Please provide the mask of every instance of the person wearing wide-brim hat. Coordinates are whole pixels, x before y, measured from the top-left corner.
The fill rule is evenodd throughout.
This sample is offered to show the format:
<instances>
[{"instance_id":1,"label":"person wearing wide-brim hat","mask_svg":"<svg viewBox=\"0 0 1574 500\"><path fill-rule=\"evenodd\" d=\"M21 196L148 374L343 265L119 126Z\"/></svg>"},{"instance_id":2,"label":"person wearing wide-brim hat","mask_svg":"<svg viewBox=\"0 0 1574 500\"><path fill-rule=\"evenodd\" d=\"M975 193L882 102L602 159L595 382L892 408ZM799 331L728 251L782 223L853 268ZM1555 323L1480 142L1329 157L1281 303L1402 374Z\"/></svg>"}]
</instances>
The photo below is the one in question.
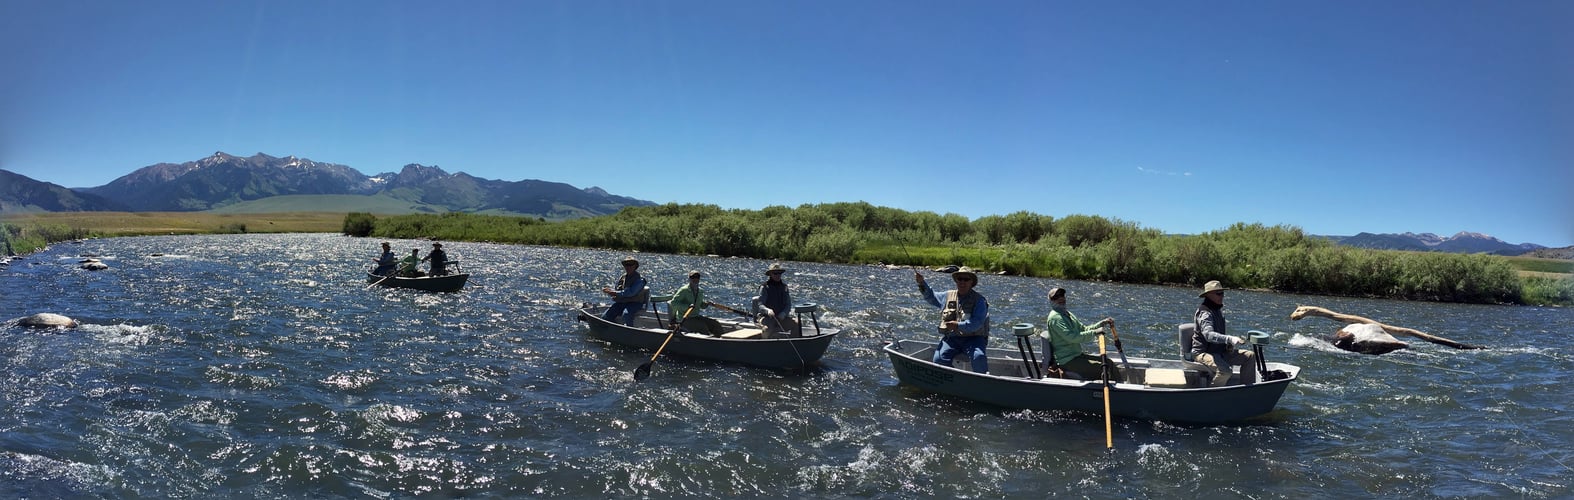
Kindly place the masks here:
<instances>
[{"instance_id":1,"label":"person wearing wide-brim hat","mask_svg":"<svg viewBox=\"0 0 1574 500\"><path fill-rule=\"evenodd\" d=\"M716 336L723 334L727 331L717 320L704 316L700 311L714 304L704 300L704 296L700 288L700 282L703 275L700 271L694 270L688 274L688 283L674 292L668 306L669 311L674 316L673 321L684 329Z\"/></svg>"},{"instance_id":2,"label":"person wearing wide-brim hat","mask_svg":"<svg viewBox=\"0 0 1574 500\"><path fill-rule=\"evenodd\" d=\"M1044 362L1046 371L1055 366L1076 374L1085 380L1095 380L1101 378L1104 365L1101 357L1082 352L1082 344L1096 339L1101 335L1107 334L1114 319L1106 317L1090 326L1083 323L1067 307L1067 290L1055 286L1048 292L1047 297L1051 305L1051 311L1046 318L1045 331L1041 334L1043 349L1047 353ZM1125 380L1117 367L1111 375L1111 380Z\"/></svg>"},{"instance_id":3,"label":"person wearing wide-brim hat","mask_svg":"<svg viewBox=\"0 0 1574 500\"><path fill-rule=\"evenodd\" d=\"M1198 296L1203 299L1194 316L1194 330L1191 340L1191 351L1196 361L1209 367L1214 373L1211 385L1224 386L1230 378L1233 366L1240 366L1241 384L1252 384L1257 381L1256 358L1254 352L1233 348L1245 342L1240 337L1228 335L1226 321L1222 311L1226 288L1217 280L1206 282Z\"/></svg>"},{"instance_id":4,"label":"person wearing wide-brim hat","mask_svg":"<svg viewBox=\"0 0 1574 500\"><path fill-rule=\"evenodd\" d=\"M949 367L958 354L970 357L972 371L979 373L988 373L987 347L989 330L988 305L986 298L974 289L978 282L978 274L968 267L964 266L951 273L957 289L937 293L930 289L922 275L915 270L915 280L925 301L941 310L938 332L942 337L936 347L932 362Z\"/></svg>"},{"instance_id":5,"label":"person wearing wide-brim hat","mask_svg":"<svg viewBox=\"0 0 1574 500\"><path fill-rule=\"evenodd\" d=\"M767 279L762 285L760 292L755 301L758 306L756 321L764 327L766 336L773 336L779 333L784 333L794 336L801 336L802 333L797 322L791 317L792 303L788 287L782 278L786 270L778 263L773 263L765 272Z\"/></svg>"},{"instance_id":6,"label":"person wearing wide-brim hat","mask_svg":"<svg viewBox=\"0 0 1574 500\"><path fill-rule=\"evenodd\" d=\"M377 266L373 271L374 274L381 276L389 276L393 274L397 268L398 258L391 249L391 244L387 242L382 242L381 245L382 250L381 254L375 261Z\"/></svg>"},{"instance_id":7,"label":"person wearing wide-brim hat","mask_svg":"<svg viewBox=\"0 0 1574 500\"><path fill-rule=\"evenodd\" d=\"M638 271L639 263L633 256L627 256L621 262L624 273L617 281L613 287L603 287L601 291L612 298L613 302L604 313L602 317L608 321L619 321L628 326L635 326L635 322L639 313L649 301L649 290L647 282Z\"/></svg>"},{"instance_id":8,"label":"person wearing wide-brim hat","mask_svg":"<svg viewBox=\"0 0 1574 500\"><path fill-rule=\"evenodd\" d=\"M431 276L445 276L449 274L445 267L449 262L440 242L432 242L433 249L429 252L427 256L422 258L422 262L430 261L430 270L428 274Z\"/></svg>"}]
</instances>

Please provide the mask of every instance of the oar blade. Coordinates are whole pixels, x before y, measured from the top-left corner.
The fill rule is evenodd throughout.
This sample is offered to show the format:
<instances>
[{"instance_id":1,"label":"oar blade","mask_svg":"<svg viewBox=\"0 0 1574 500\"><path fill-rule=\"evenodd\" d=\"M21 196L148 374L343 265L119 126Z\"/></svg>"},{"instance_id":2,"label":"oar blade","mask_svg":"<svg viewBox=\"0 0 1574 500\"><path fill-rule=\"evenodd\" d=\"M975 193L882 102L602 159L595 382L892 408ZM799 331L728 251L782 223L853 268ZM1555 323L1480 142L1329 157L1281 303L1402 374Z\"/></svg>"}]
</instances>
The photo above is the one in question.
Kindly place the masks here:
<instances>
[{"instance_id":1,"label":"oar blade","mask_svg":"<svg viewBox=\"0 0 1574 500\"><path fill-rule=\"evenodd\" d=\"M653 361L647 361L636 368L633 374L635 381L641 381L649 377L651 373Z\"/></svg>"}]
</instances>

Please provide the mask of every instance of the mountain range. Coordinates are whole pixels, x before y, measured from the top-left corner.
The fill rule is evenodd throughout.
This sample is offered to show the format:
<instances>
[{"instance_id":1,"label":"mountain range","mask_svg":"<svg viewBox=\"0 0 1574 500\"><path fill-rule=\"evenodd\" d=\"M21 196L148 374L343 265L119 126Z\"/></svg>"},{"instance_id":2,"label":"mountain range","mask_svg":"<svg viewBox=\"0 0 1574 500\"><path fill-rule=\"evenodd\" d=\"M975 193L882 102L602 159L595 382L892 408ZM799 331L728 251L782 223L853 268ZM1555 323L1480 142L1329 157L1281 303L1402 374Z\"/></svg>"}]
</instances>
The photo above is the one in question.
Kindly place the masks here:
<instances>
[{"instance_id":1,"label":"mountain range","mask_svg":"<svg viewBox=\"0 0 1574 500\"><path fill-rule=\"evenodd\" d=\"M1449 237L1442 237L1432 233L1376 234L1363 232L1353 236L1333 236L1327 237L1341 245L1377 249L1420 251L1435 251L1453 253L1485 253L1514 256L1546 248L1545 246L1532 243L1514 244L1508 243L1486 234L1467 232L1461 232Z\"/></svg>"},{"instance_id":2,"label":"mountain range","mask_svg":"<svg viewBox=\"0 0 1574 500\"><path fill-rule=\"evenodd\" d=\"M462 172L451 174L438 167L410 164L400 171L367 176L351 167L289 156L276 157L260 153L246 158L219 152L203 159L181 163L160 163L138 169L99 187L67 188L0 170L0 213L52 211L180 211L235 210L248 202L284 195L329 195L366 197L367 206L386 206L389 198L407 203L404 213L453 211L524 215L556 220L611 214L627 206L649 206L652 202L610 194L597 187L580 189L568 184L538 180L505 181L478 178Z\"/></svg>"}]
</instances>

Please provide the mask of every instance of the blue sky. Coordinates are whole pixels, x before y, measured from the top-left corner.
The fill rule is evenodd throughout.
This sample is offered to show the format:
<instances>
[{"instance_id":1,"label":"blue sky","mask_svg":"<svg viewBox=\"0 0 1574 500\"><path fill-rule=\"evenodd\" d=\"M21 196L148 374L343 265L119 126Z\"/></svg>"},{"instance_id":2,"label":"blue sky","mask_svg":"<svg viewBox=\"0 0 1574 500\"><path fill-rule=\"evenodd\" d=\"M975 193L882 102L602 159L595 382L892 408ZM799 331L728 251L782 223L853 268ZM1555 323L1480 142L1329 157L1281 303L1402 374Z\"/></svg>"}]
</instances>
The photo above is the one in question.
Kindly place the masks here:
<instances>
[{"instance_id":1,"label":"blue sky","mask_svg":"<svg viewBox=\"0 0 1574 500\"><path fill-rule=\"evenodd\" d=\"M1240 222L1294 225L1314 234L1481 231L1515 244L1574 245L1574 28L1574 1L1093 2L1042 1L594 1L70 1L0 0L0 168L69 187L100 186L145 165L196 160L213 153L289 155L348 165L370 175L417 163L492 179L556 181L659 202L708 203L731 209L846 201L977 217L1023 210L1048 215L1095 214L1176 233L1206 232Z\"/></svg>"}]
</instances>

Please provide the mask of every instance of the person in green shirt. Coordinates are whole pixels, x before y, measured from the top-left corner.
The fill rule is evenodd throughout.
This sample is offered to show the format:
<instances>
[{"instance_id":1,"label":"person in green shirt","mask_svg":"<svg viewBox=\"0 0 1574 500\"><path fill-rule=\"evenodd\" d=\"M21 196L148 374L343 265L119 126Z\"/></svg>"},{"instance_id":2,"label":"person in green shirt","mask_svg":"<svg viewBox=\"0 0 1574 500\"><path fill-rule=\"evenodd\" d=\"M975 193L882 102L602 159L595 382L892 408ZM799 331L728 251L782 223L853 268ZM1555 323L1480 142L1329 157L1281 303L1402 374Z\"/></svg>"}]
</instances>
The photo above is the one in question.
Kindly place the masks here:
<instances>
[{"instance_id":1,"label":"person in green shirt","mask_svg":"<svg viewBox=\"0 0 1574 500\"><path fill-rule=\"evenodd\" d=\"M699 286L702 275L698 270L689 272L688 283L673 293L673 297L669 302L669 310L674 317L674 322L681 321L681 328L718 337L727 331L717 320L702 315L700 311L714 304L704 300L704 296Z\"/></svg>"},{"instance_id":2,"label":"person in green shirt","mask_svg":"<svg viewBox=\"0 0 1574 500\"><path fill-rule=\"evenodd\" d=\"M1081 322L1066 306L1066 289L1055 287L1050 290L1048 296L1052 309L1046 319L1046 329L1041 335L1046 356L1044 363L1047 370L1052 361L1067 371L1075 373L1085 380L1101 380L1102 361L1098 355L1082 353L1081 344L1092 340L1108 331L1108 327L1113 324L1113 318L1105 318L1089 326ZM1124 380L1118 368L1114 368L1111 376L1111 380Z\"/></svg>"},{"instance_id":3,"label":"person in green shirt","mask_svg":"<svg viewBox=\"0 0 1574 500\"><path fill-rule=\"evenodd\" d=\"M416 268L421 260L418 254L419 249L412 249L410 255L400 260L398 268L400 277L419 277L424 274Z\"/></svg>"}]
</instances>

